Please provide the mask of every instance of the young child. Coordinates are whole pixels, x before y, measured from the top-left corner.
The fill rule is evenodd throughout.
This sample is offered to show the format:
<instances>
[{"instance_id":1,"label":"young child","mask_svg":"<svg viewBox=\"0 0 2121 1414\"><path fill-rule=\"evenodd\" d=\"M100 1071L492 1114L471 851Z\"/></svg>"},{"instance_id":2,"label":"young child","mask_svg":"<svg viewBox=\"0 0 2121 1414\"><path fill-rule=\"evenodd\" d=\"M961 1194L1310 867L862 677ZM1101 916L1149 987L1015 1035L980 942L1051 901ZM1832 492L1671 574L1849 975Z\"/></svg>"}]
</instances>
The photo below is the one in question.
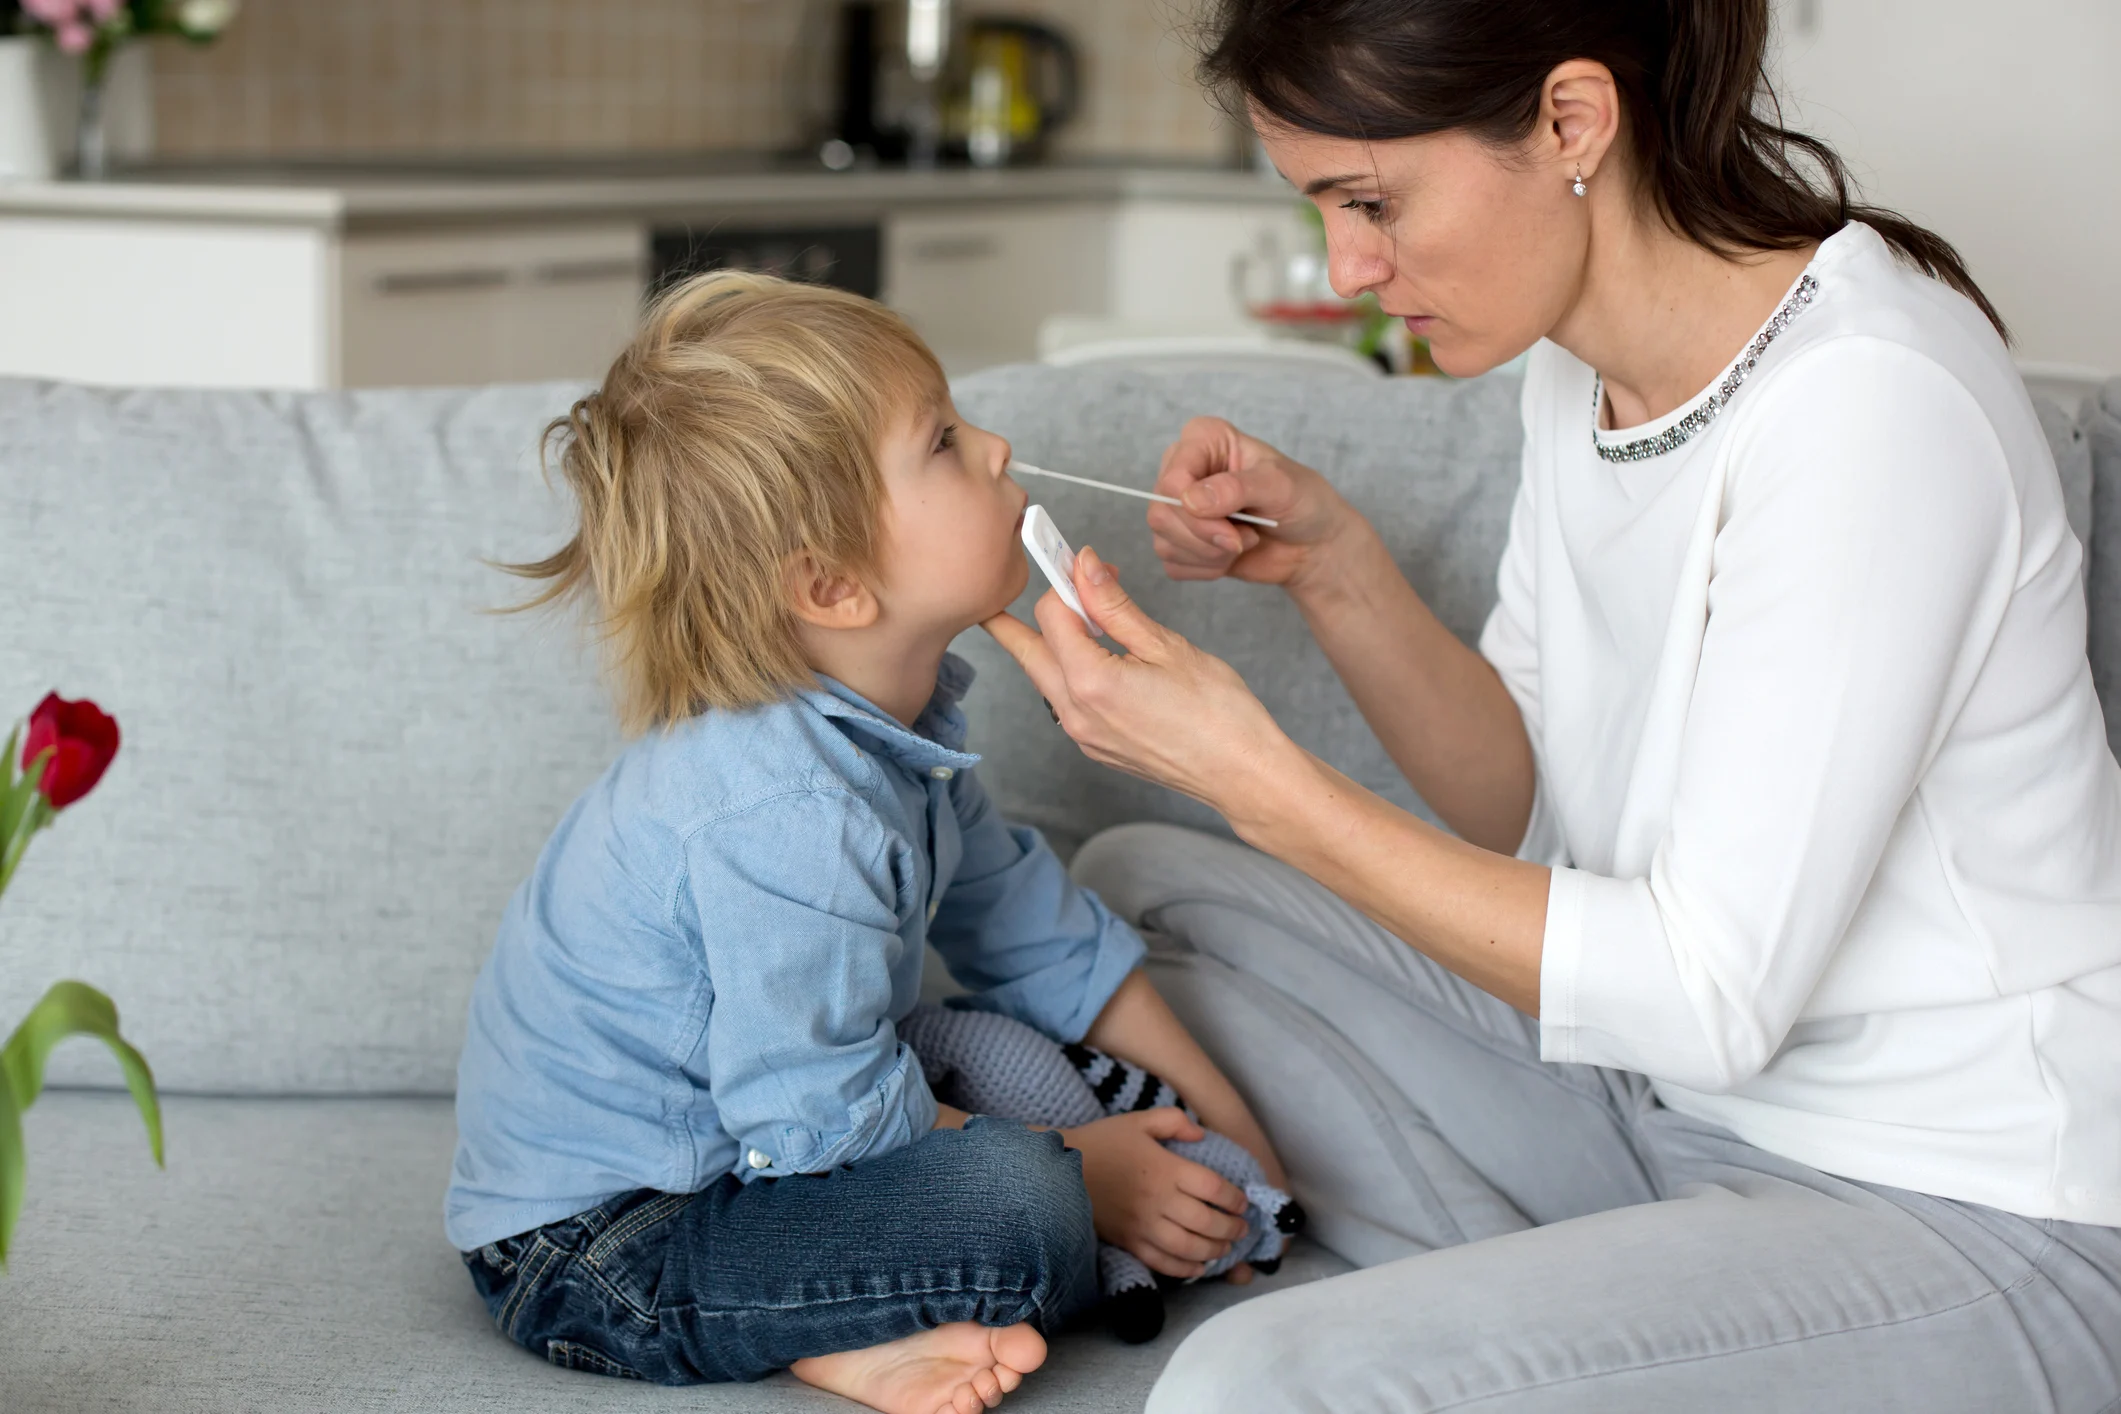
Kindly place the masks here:
<instances>
[{"instance_id":1,"label":"young child","mask_svg":"<svg viewBox=\"0 0 2121 1414\"><path fill-rule=\"evenodd\" d=\"M893 1025L916 1005L927 943L980 1005L1148 1067L1189 1098L1202 1122L1252 1149L1278 1182L1281 1170L1251 1114L1138 971L1142 942L1067 873L1036 833L1002 821L977 782L957 702L972 676L946 645L1014 600L1028 575L1017 537L1027 497L1007 476L1008 444L956 417L940 366L899 318L854 295L751 276L716 273L664 294L602 385L549 430L579 506L579 531L559 553L517 571L547 583L534 603L579 596L606 639L623 722L643 734L567 812L509 907L474 992L456 1099L459 1133L445 1223L502 1332L559 1365L668 1383L754 1379L780 1369L893 1414L990 1409L1046 1357L1045 1334L1094 1297L1098 1236L1172 1276L1194 1276L1243 1232L1244 1193L1159 1143L1201 1133L1178 1109L1158 1109L1049 1133L939 1107Z\"/></svg>"}]
</instances>

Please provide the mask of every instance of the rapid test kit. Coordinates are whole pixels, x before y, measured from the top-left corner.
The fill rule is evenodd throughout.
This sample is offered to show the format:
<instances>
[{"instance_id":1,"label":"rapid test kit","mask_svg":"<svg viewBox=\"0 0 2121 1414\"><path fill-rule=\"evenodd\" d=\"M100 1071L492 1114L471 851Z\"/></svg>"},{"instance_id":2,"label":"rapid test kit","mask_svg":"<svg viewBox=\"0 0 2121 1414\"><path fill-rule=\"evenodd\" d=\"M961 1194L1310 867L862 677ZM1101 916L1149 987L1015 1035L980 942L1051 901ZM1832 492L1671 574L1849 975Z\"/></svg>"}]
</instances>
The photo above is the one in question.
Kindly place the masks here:
<instances>
[{"instance_id":1,"label":"rapid test kit","mask_svg":"<svg viewBox=\"0 0 2121 1414\"><path fill-rule=\"evenodd\" d=\"M1071 577L1076 554L1043 506L1031 504L1025 514L1021 534L1026 550L1066 605L1096 634L1097 630L1083 610ZM1013 459L1007 468L1011 474L1043 477L1181 507L1178 498L1033 466ZM1239 512L1228 515L1229 520L1272 528L1279 524L1273 519Z\"/></svg>"}]
</instances>

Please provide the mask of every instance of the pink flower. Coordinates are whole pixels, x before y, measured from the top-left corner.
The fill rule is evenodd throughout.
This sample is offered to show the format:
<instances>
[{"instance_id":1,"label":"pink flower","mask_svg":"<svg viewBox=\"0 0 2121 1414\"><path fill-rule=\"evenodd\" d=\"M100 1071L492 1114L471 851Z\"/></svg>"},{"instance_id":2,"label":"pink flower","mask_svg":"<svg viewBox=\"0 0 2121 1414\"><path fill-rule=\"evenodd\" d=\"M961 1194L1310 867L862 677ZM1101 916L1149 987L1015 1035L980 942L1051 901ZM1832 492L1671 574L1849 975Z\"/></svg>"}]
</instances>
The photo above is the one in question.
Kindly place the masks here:
<instances>
[{"instance_id":1,"label":"pink flower","mask_svg":"<svg viewBox=\"0 0 2121 1414\"><path fill-rule=\"evenodd\" d=\"M60 49L69 54L81 54L93 43L97 30L111 23L120 16L127 0L22 0L22 7L31 18L50 28Z\"/></svg>"}]
</instances>

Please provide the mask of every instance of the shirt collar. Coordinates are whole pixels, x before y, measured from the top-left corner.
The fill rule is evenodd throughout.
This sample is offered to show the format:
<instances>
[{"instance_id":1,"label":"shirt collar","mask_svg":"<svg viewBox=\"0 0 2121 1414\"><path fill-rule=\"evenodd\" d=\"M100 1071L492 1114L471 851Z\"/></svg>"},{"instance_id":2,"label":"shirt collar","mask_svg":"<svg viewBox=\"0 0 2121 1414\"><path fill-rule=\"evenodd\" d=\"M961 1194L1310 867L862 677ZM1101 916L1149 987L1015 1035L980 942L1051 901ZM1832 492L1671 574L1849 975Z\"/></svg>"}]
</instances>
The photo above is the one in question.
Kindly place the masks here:
<instances>
[{"instance_id":1,"label":"shirt collar","mask_svg":"<svg viewBox=\"0 0 2121 1414\"><path fill-rule=\"evenodd\" d=\"M980 757L964 750L968 724L958 704L975 677L974 669L957 655L946 653L941 661L934 695L909 729L840 681L819 673L817 687L800 691L802 700L852 734L858 734L876 753L923 774L940 765L962 771L978 764Z\"/></svg>"}]
</instances>

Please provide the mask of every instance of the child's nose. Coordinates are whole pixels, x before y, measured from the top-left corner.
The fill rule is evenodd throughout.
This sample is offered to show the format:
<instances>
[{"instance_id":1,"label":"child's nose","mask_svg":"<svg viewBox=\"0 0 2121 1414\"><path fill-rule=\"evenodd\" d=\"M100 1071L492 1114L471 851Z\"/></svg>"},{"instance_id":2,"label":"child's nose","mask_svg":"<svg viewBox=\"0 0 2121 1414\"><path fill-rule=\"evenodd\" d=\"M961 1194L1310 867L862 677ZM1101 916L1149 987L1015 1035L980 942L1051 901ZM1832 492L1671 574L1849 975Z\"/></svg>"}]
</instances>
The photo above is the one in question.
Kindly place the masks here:
<instances>
[{"instance_id":1,"label":"child's nose","mask_svg":"<svg viewBox=\"0 0 2121 1414\"><path fill-rule=\"evenodd\" d=\"M995 474L997 478L1006 477L1008 469L1013 459L1013 446L1006 437L997 436L995 440L998 448L998 455Z\"/></svg>"}]
</instances>

